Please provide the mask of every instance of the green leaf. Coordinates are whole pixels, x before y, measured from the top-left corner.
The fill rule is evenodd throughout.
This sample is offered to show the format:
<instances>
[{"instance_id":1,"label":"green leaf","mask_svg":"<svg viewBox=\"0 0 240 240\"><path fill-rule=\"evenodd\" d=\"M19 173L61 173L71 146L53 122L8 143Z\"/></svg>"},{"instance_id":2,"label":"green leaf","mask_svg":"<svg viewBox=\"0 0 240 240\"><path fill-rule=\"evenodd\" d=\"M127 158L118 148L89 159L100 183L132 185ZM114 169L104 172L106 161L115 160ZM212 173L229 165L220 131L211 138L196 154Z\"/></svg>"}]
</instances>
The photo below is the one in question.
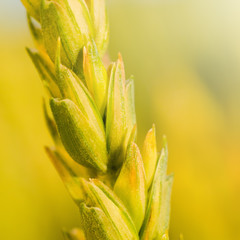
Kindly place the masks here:
<instances>
[{"instance_id":1,"label":"green leaf","mask_svg":"<svg viewBox=\"0 0 240 240\"><path fill-rule=\"evenodd\" d=\"M56 122L59 133L63 144L70 156L77 162L87 167L93 168L100 171L105 172L107 169L107 157L106 144L104 130L99 126L98 122L94 122L90 121L88 113L82 111L75 103L68 99L62 100L52 99L50 103L54 118Z\"/></svg>"},{"instance_id":2,"label":"green leaf","mask_svg":"<svg viewBox=\"0 0 240 240\"><path fill-rule=\"evenodd\" d=\"M142 154L146 176L147 184L148 188L149 188L152 182L152 181L156 167L157 159L157 151L156 142L155 125L153 125L151 129L148 132L145 138L142 151Z\"/></svg>"},{"instance_id":3,"label":"green leaf","mask_svg":"<svg viewBox=\"0 0 240 240\"><path fill-rule=\"evenodd\" d=\"M129 146L127 151L126 158L121 169L121 171L117 179L114 187L114 191L122 201L125 205L131 215L134 222L137 230L139 231L143 221L145 215L145 211L147 198L146 199L147 192L145 175L144 168L141 155L139 150L136 144L133 141Z\"/></svg>"},{"instance_id":4,"label":"green leaf","mask_svg":"<svg viewBox=\"0 0 240 240\"><path fill-rule=\"evenodd\" d=\"M86 49L84 46L83 55L83 65L85 80L87 86L92 95L101 114L103 116L105 110L107 99L107 87L108 85L107 72L102 62L97 50L95 43L92 41L88 43Z\"/></svg>"},{"instance_id":5,"label":"green leaf","mask_svg":"<svg viewBox=\"0 0 240 240\"><path fill-rule=\"evenodd\" d=\"M102 210L96 207L87 207L85 203L82 203L80 206L81 225L82 225L87 240L121 240L112 223L110 220Z\"/></svg>"},{"instance_id":6,"label":"green leaf","mask_svg":"<svg viewBox=\"0 0 240 240\"><path fill-rule=\"evenodd\" d=\"M158 234L158 230L160 219L160 215L163 202L162 203L163 187L166 176L168 154L167 145L165 137L164 138L164 145L163 147L159 158L157 164L153 180L150 190L148 204L145 217L140 233L141 240L154 239L156 238Z\"/></svg>"}]
</instances>

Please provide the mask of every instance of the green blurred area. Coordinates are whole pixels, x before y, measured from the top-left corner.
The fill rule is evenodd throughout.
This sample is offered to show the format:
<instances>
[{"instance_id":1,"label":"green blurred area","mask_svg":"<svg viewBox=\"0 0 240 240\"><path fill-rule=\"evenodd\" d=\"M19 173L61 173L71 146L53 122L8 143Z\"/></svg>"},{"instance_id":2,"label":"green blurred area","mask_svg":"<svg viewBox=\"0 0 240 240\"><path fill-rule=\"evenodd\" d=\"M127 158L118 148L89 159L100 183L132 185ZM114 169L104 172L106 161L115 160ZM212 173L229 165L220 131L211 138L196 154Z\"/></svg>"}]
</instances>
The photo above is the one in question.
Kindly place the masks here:
<instances>
[{"instance_id":1,"label":"green blurred area","mask_svg":"<svg viewBox=\"0 0 240 240\"><path fill-rule=\"evenodd\" d=\"M110 25L111 29L109 53L114 61L117 57L118 50L123 54L127 75L134 74L135 80L138 129L140 147L148 128L155 122L158 135L159 149L162 134L167 134L169 145L169 172L174 172L175 178L173 192L170 236L172 240L178 239L179 233L183 233L186 240L233 240L240 239L240 103L240 2L233 0L148 0L114 0L109 2ZM71 228L78 225L78 210L74 205L44 151L44 145L52 144L43 120L42 105L43 90L39 77L25 51L24 46L33 46L28 32L23 6L16 0L0 3L0 127L1 136L0 143L0 239L9 240L17 239L22 240L61 239L61 227Z\"/></svg>"}]
</instances>

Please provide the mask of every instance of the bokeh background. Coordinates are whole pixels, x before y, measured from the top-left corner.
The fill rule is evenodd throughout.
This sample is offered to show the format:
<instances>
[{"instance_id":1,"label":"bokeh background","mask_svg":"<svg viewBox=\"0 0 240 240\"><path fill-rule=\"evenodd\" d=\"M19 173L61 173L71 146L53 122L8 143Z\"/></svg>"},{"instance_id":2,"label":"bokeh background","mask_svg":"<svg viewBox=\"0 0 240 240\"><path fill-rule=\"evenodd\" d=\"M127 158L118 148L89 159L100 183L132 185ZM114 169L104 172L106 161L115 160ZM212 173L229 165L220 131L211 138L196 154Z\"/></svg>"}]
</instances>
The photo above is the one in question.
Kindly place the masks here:
<instances>
[{"instance_id":1,"label":"bokeh background","mask_svg":"<svg viewBox=\"0 0 240 240\"><path fill-rule=\"evenodd\" d=\"M109 52L112 59L116 59L118 51L122 53L125 63L127 75L133 74L135 78L137 117L139 129L139 144L143 141L144 135L154 122L156 124L159 144L163 133L167 134L169 145L169 172L175 172L175 178L172 199L171 227L170 234L171 240L178 239L179 233L183 233L186 240L240 240L240 13L240 1L231 0L108 0L111 30ZM42 107L42 98L43 90L39 77L25 51L24 46L33 46L27 27L25 12L19 0L0 0L0 159L0 240L43 240L62 239L61 232L62 227L70 228L78 225L78 212L43 150L44 145L52 144L43 120Z\"/></svg>"}]
</instances>

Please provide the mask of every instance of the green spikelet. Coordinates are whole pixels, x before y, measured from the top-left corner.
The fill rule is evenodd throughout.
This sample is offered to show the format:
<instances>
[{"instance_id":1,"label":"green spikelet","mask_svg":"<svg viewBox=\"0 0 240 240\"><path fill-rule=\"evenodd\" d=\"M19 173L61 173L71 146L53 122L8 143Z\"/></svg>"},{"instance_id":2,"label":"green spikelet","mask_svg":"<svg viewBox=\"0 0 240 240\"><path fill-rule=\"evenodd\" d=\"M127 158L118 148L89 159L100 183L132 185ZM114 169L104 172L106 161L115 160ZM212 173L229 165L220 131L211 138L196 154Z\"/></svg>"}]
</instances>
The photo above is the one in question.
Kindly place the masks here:
<instances>
[{"instance_id":1,"label":"green spikelet","mask_svg":"<svg viewBox=\"0 0 240 240\"><path fill-rule=\"evenodd\" d=\"M80 228L62 232L65 240L168 240L171 192L173 180L173 175L167 175L167 163L168 155L166 139L164 141L160 156L158 156L155 129L154 124L147 134L141 152L136 142L137 129L134 98L134 79L125 77L124 65L120 53L117 60L106 69L102 59L106 51L109 35L109 25L106 11L105 0L21 0L27 11L29 27L35 44L35 49L28 48L27 51L33 62L48 94L44 99L44 113L49 131L53 138L55 146L45 148L48 155L80 212Z\"/></svg>"}]
</instances>

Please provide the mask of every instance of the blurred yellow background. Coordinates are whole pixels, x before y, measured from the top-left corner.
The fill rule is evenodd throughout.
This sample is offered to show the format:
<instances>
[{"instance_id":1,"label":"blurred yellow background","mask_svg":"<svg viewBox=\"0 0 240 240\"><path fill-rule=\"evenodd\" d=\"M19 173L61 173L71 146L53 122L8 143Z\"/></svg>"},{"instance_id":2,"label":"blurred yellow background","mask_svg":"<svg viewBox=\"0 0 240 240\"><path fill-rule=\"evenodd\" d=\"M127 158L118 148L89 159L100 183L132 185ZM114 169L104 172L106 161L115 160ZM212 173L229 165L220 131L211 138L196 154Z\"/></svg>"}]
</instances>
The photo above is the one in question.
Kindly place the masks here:
<instances>
[{"instance_id":1,"label":"blurred yellow background","mask_svg":"<svg viewBox=\"0 0 240 240\"><path fill-rule=\"evenodd\" d=\"M127 75L133 74L135 78L137 117L140 146L146 132L154 121L156 125L159 145L163 133L167 134L169 145L169 172L174 172L175 178L173 192L170 236L172 240L178 239L179 233L183 233L186 240L240 240L240 26L240 2L235 0L108 0L111 30L109 52L112 59L116 59L118 51L123 54ZM25 51L24 46L33 46L27 27L24 9L19 0L0 1L0 146L0 240L43 240L62 239L61 232L62 227L70 228L78 225L78 212L43 150L44 145L50 145L51 141L44 123L42 109L42 98L43 90L39 77Z\"/></svg>"}]
</instances>

